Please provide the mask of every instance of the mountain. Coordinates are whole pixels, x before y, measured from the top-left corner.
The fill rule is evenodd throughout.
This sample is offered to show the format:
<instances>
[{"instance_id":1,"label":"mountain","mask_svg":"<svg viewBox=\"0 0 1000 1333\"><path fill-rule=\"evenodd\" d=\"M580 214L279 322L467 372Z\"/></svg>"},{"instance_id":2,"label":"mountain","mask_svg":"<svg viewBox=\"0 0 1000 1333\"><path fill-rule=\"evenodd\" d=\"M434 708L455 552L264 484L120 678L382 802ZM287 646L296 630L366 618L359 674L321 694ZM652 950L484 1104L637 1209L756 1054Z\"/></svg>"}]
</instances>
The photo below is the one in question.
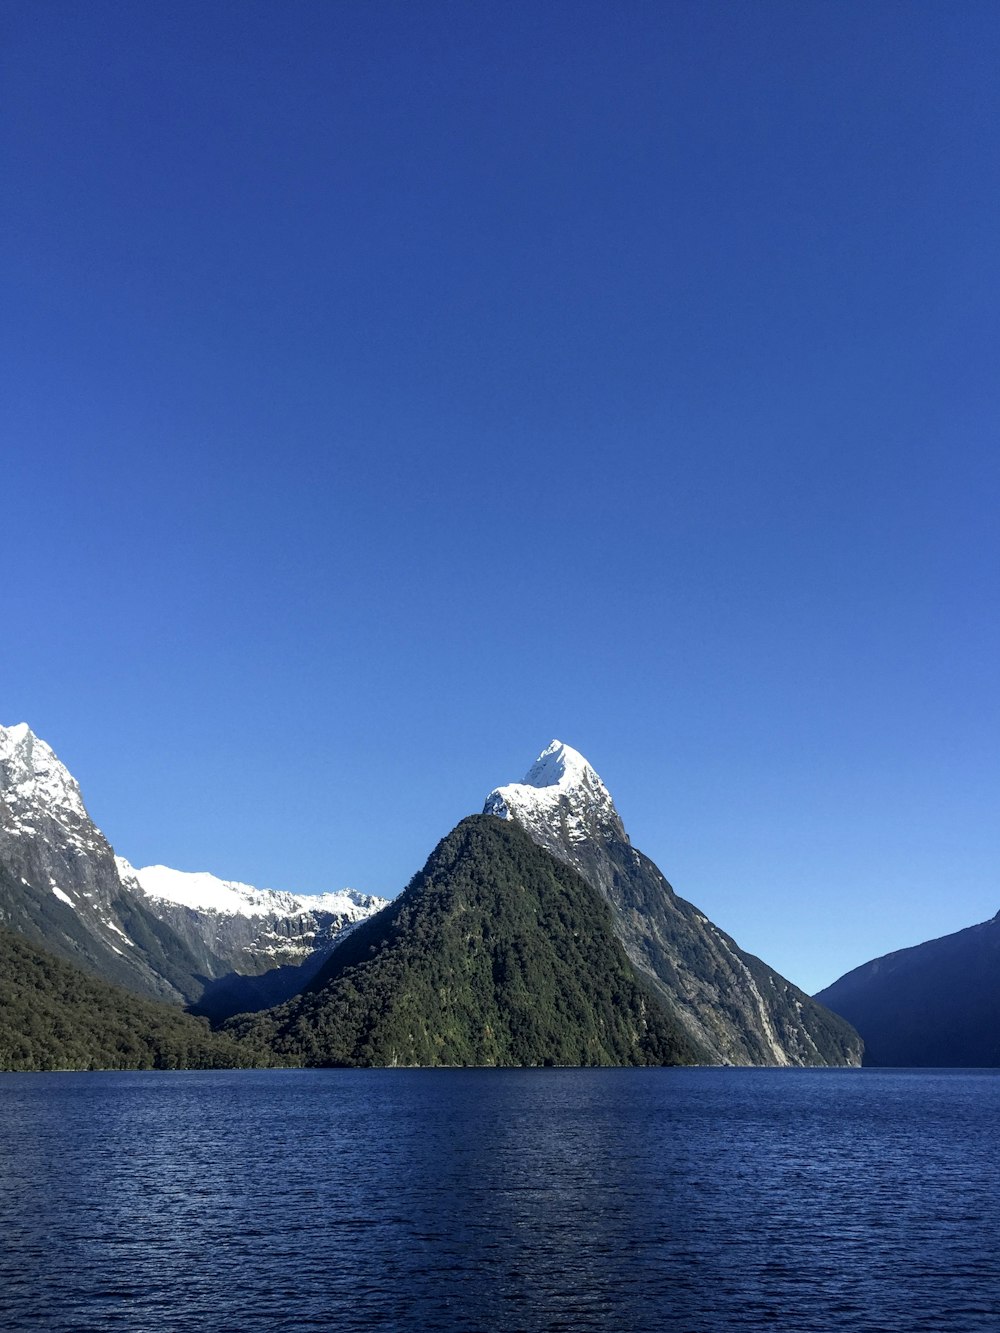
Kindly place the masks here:
<instances>
[{"instance_id":1,"label":"mountain","mask_svg":"<svg viewBox=\"0 0 1000 1333\"><path fill-rule=\"evenodd\" d=\"M351 891L314 897L277 892L156 867L137 870L118 857L86 811L78 784L47 744L24 724L0 730L0 864L10 872L0 888L0 919L27 940L136 993L181 1004L196 1003L207 1013L219 1015L280 1002L300 989L326 957L338 935L384 905L383 900Z\"/></svg>"},{"instance_id":2,"label":"mountain","mask_svg":"<svg viewBox=\"0 0 1000 1333\"><path fill-rule=\"evenodd\" d=\"M1000 912L994 918L949 935L885 955L850 971L818 994L817 999L853 1023L865 1041L865 1063L879 1066L1000 1067Z\"/></svg>"},{"instance_id":3,"label":"mountain","mask_svg":"<svg viewBox=\"0 0 1000 1333\"><path fill-rule=\"evenodd\" d=\"M231 1020L228 1030L252 1047L276 1051L280 1059L320 1065L633 1065L693 1063L701 1054L633 970L613 932L611 914L604 900L572 869L545 853L518 827L487 816L471 816L442 840L405 892L380 913L357 927L334 951L305 993L279 1009Z\"/></svg>"},{"instance_id":4,"label":"mountain","mask_svg":"<svg viewBox=\"0 0 1000 1333\"><path fill-rule=\"evenodd\" d=\"M0 926L0 1070L224 1068L255 1063L232 1039L212 1033L206 1021L185 1014L172 1005L150 1001L108 983L55 956L37 948L5 926ZM10 874L0 866L0 892Z\"/></svg>"},{"instance_id":5,"label":"mountain","mask_svg":"<svg viewBox=\"0 0 1000 1333\"><path fill-rule=\"evenodd\" d=\"M483 812L520 825L538 845L575 870L610 904L616 933L633 965L649 980L664 1005L710 1062L741 1065L858 1065L861 1060L861 1042L851 1027L757 958L741 950L733 940L675 892L654 863L632 846L609 791L582 754L555 740L540 755L521 782L497 788L487 797Z\"/></svg>"},{"instance_id":6,"label":"mountain","mask_svg":"<svg viewBox=\"0 0 1000 1333\"><path fill-rule=\"evenodd\" d=\"M160 921L168 926L196 959L205 978L193 1009L216 1019L281 1003L303 988L346 932L385 906L387 900L350 889L318 895L304 895L255 887L204 873L182 872L160 865L136 869L120 856L116 861L122 885Z\"/></svg>"},{"instance_id":7,"label":"mountain","mask_svg":"<svg viewBox=\"0 0 1000 1333\"><path fill-rule=\"evenodd\" d=\"M197 990L197 961L170 930L162 924L140 899L129 899L124 893L110 845L86 812L79 786L47 744L22 725L0 729L0 865L9 872L0 885L0 921L34 944L81 966L112 983L153 998L181 1002Z\"/></svg>"}]
</instances>

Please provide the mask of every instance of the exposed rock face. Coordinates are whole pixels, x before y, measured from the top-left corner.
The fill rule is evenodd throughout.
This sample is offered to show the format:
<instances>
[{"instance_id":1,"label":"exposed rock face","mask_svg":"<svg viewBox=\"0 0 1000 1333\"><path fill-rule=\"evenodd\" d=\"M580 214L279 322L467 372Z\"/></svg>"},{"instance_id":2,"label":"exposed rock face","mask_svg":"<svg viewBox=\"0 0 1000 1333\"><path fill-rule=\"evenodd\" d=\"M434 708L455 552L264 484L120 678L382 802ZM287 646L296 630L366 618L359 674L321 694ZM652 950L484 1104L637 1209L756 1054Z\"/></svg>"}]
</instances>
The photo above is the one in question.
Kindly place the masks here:
<instances>
[{"instance_id":1,"label":"exposed rock face","mask_svg":"<svg viewBox=\"0 0 1000 1333\"><path fill-rule=\"evenodd\" d=\"M583 756L555 740L540 755L522 782L497 788L488 797L483 811L519 823L541 847L573 867L608 900L613 910L616 931L634 965L650 978L661 998L712 1062L741 1065L860 1065L862 1044L851 1027L752 955L746 953L692 905L676 895L657 867L632 846L607 788Z\"/></svg>"},{"instance_id":2,"label":"exposed rock face","mask_svg":"<svg viewBox=\"0 0 1000 1333\"><path fill-rule=\"evenodd\" d=\"M271 891L156 866L137 871L115 853L88 815L78 785L47 744L23 725L0 729L0 862L10 872L0 897L0 920L34 943L83 966L102 977L151 997L194 1004L215 1015L280 1002L300 988L327 956L341 933L383 906L385 901L350 890L315 897Z\"/></svg>"},{"instance_id":3,"label":"exposed rock face","mask_svg":"<svg viewBox=\"0 0 1000 1333\"><path fill-rule=\"evenodd\" d=\"M140 901L181 940L199 964L205 979L194 1008L215 1018L243 1010L249 1011L283 1002L307 983L343 934L387 904L384 899L350 890L311 896L259 888L201 873L180 872L160 865L136 870L120 856L116 861L122 882L135 901Z\"/></svg>"},{"instance_id":4,"label":"exposed rock face","mask_svg":"<svg viewBox=\"0 0 1000 1333\"><path fill-rule=\"evenodd\" d=\"M1000 912L994 918L949 935L885 955L848 972L815 997L854 1024L865 1041L865 1063L879 1066L972 1067L1000 1067Z\"/></svg>"},{"instance_id":5,"label":"exposed rock face","mask_svg":"<svg viewBox=\"0 0 1000 1333\"><path fill-rule=\"evenodd\" d=\"M153 998L183 1002L196 988L196 960L140 900L126 899L111 847L86 813L78 785L48 746L23 725L0 729L0 861L10 873L0 903L0 919L28 940L90 970L101 977Z\"/></svg>"}]
</instances>

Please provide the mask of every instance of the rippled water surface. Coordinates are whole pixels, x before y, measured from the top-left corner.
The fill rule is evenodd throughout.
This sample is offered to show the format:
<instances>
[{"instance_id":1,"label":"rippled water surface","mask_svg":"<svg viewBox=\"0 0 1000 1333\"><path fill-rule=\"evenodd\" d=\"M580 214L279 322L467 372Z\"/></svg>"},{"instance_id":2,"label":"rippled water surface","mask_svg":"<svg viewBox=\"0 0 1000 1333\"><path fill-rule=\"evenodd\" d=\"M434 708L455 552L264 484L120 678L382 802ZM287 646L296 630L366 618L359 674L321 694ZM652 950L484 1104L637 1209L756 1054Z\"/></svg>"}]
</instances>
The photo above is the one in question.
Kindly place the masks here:
<instances>
[{"instance_id":1,"label":"rippled water surface","mask_svg":"<svg viewBox=\"0 0 1000 1333\"><path fill-rule=\"evenodd\" d=\"M997 1072L669 1070L631 1071L384 1071L0 1075L0 1323L14 1330L338 1330L682 1330L693 1333L739 1330L997 1330L1000 1325L1000 1269L995 1250L1000 1221L997 1170L1000 1082Z\"/></svg>"}]
</instances>

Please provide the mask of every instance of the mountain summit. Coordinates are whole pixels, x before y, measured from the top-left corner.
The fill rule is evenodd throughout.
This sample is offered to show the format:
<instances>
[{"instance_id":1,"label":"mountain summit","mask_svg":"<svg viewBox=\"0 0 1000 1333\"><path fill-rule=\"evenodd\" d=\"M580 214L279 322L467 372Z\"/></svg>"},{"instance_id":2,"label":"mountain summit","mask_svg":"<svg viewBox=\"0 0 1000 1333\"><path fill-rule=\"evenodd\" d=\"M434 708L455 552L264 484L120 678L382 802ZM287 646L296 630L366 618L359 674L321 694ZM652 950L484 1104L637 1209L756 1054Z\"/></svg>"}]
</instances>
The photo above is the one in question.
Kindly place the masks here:
<instances>
[{"instance_id":1,"label":"mountain summit","mask_svg":"<svg viewBox=\"0 0 1000 1333\"><path fill-rule=\"evenodd\" d=\"M534 841L557 855L568 845L583 843L590 839L616 838L627 843L628 837L608 790L596 772L579 752L558 740L553 740L539 755L521 782L497 788L487 798L483 813L514 820L530 833Z\"/></svg>"},{"instance_id":2,"label":"mountain summit","mask_svg":"<svg viewBox=\"0 0 1000 1333\"><path fill-rule=\"evenodd\" d=\"M0 729L0 866L8 872L0 881L0 920L30 942L105 979L151 998L193 1003L213 1016L280 1002L302 987L324 960L340 933L384 906L384 900L353 891L313 896L273 891L158 866L136 869L115 853L86 810L79 784L46 743L22 723Z\"/></svg>"},{"instance_id":3,"label":"mountain summit","mask_svg":"<svg viewBox=\"0 0 1000 1333\"><path fill-rule=\"evenodd\" d=\"M24 723L0 730L0 867L6 872L0 881L0 923L9 926L28 941L121 986L155 999L181 1000L193 983L194 962L142 902L131 900L123 891L110 844L88 815L78 784L48 745Z\"/></svg>"},{"instance_id":4,"label":"mountain summit","mask_svg":"<svg viewBox=\"0 0 1000 1333\"><path fill-rule=\"evenodd\" d=\"M581 753L555 740L541 752L522 782L498 787L486 799L484 812L519 824L539 846L578 872L611 906L615 930L632 964L652 982L654 990L710 1062L746 1065L857 1065L861 1058L861 1042L850 1026L739 946L692 905L677 895L654 863L632 846L607 787Z\"/></svg>"},{"instance_id":5,"label":"mountain summit","mask_svg":"<svg viewBox=\"0 0 1000 1333\"><path fill-rule=\"evenodd\" d=\"M79 785L46 742L37 737L25 722L8 728L0 726L0 801L3 805L7 827L29 833L38 833L39 818L50 819L60 825L71 840L92 848L101 836L91 821L84 805Z\"/></svg>"}]
</instances>

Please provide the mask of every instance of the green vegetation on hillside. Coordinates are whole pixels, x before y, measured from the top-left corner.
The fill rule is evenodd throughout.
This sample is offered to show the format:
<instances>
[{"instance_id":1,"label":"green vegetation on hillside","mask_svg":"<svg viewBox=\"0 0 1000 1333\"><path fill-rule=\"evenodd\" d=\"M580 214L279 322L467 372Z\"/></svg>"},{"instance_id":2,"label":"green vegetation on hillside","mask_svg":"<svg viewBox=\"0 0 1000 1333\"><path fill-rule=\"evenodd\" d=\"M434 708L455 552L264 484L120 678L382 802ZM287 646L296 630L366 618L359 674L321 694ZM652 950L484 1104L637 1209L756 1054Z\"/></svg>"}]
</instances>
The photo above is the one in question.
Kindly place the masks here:
<instances>
[{"instance_id":1,"label":"green vegetation on hillside","mask_svg":"<svg viewBox=\"0 0 1000 1333\"><path fill-rule=\"evenodd\" d=\"M465 819L437 848L403 895L377 916L359 926L334 953L304 995L273 1011L234 1018L225 1028L262 1052L273 1050L281 1060L314 1065L635 1065L693 1063L699 1057L688 1038L636 975L614 933L610 908L578 874L536 846L521 828L488 815Z\"/></svg>"},{"instance_id":2,"label":"green vegetation on hillside","mask_svg":"<svg viewBox=\"0 0 1000 1333\"><path fill-rule=\"evenodd\" d=\"M204 1020L193 1017L168 1004L144 999L91 976L75 966L38 949L6 927L0 926L0 1071L123 1069L184 1069L240 1067L255 1063L232 1039L213 1033Z\"/></svg>"}]
</instances>

